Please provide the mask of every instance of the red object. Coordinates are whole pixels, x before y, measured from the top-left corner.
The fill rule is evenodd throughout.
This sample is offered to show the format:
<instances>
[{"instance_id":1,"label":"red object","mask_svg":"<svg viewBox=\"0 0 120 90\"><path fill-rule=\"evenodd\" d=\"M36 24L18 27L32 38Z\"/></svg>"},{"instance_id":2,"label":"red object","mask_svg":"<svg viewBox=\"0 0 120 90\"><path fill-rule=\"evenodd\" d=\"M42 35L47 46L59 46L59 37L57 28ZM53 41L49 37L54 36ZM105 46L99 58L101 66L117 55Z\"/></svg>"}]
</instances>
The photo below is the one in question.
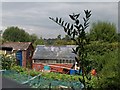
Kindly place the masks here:
<instances>
[{"instance_id":1,"label":"red object","mask_svg":"<svg viewBox=\"0 0 120 90\"><path fill-rule=\"evenodd\" d=\"M96 70L94 69L92 69L91 73L94 77L96 74Z\"/></svg>"},{"instance_id":2,"label":"red object","mask_svg":"<svg viewBox=\"0 0 120 90\"><path fill-rule=\"evenodd\" d=\"M51 70L51 72L55 72L64 73L68 73L70 70L72 66L72 64L51 64L47 65L50 66ZM42 64L38 63L32 63L32 68L38 71L40 71L44 70L44 65L41 63Z\"/></svg>"}]
</instances>

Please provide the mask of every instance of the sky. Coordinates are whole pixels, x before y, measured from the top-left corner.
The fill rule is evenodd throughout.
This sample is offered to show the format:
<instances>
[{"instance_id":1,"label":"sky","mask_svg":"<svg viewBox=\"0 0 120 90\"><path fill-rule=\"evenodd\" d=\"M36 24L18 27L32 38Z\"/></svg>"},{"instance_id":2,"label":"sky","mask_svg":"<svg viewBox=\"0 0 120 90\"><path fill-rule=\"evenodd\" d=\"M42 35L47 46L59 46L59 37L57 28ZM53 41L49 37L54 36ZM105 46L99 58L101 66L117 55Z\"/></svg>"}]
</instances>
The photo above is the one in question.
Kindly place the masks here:
<instances>
[{"instance_id":1,"label":"sky","mask_svg":"<svg viewBox=\"0 0 120 90\"><path fill-rule=\"evenodd\" d=\"M116 2L106 2L108 1L104 2L77 2L77 0L74 1L76 2L48 2L45 0L47 2L16 2L18 0L13 0L14 2L8 2L8 0L4 0L4 2L2 2L2 30L4 30L8 27L14 26L18 26L18 27L23 29L30 34L35 34L39 37L48 38L56 38L59 34L63 36L61 37L64 37L65 33L62 27L61 27L54 22L49 19L49 15L51 17L60 17L64 19L66 21L71 22L71 21L68 15L74 13L81 13L81 21L84 14L84 12L83 11L87 9L92 11L92 15L90 19L90 24L94 23L92 22L105 21L115 23L117 27L118 25L118 3ZM90 26L87 30L88 32L91 26L91 24ZM66 0L69 1L71 0ZM51 0L53 1L55 0ZM60 0L56 0L58 1Z\"/></svg>"}]
</instances>

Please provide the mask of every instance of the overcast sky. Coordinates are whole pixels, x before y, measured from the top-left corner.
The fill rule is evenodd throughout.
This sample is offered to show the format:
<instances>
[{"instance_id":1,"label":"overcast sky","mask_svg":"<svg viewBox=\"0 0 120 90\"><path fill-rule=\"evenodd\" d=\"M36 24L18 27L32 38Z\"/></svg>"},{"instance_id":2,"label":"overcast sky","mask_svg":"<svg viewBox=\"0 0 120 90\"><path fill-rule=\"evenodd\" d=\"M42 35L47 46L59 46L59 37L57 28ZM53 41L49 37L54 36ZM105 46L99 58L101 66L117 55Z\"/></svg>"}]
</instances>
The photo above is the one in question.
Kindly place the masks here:
<instances>
[{"instance_id":1,"label":"overcast sky","mask_svg":"<svg viewBox=\"0 0 120 90\"><path fill-rule=\"evenodd\" d=\"M60 33L63 37L65 34L63 28L59 26L55 23L49 19L49 16L54 17L62 17L65 21L69 21L71 22L68 15L74 13L81 13L81 19L83 16L83 10L88 9L92 11L92 15L90 19L90 21L91 23L99 21L106 21L114 23L115 23L117 27L118 13L118 3L116 2L79 2L58 2L2 2L2 28L4 29L11 26L17 26L24 29L25 30L29 33L31 34L35 33L36 34L40 37L42 36L44 38L56 38Z\"/></svg>"}]
</instances>

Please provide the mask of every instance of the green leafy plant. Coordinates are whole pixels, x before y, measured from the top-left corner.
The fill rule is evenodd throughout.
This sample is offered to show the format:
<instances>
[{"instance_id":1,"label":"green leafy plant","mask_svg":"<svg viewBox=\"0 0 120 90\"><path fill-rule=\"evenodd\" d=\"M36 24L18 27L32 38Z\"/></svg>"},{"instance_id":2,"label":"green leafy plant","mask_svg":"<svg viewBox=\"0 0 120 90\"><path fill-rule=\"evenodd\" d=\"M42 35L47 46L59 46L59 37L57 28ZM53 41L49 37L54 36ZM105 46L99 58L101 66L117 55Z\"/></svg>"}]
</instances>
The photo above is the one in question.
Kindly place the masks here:
<instances>
[{"instance_id":1,"label":"green leafy plant","mask_svg":"<svg viewBox=\"0 0 120 90\"><path fill-rule=\"evenodd\" d=\"M4 69L9 70L12 66L16 65L16 60L14 56L4 55L0 55L1 64L1 68Z\"/></svg>"},{"instance_id":2,"label":"green leafy plant","mask_svg":"<svg viewBox=\"0 0 120 90\"><path fill-rule=\"evenodd\" d=\"M77 46L74 50L73 48L73 53L77 55L76 56L75 59L78 64L78 65L80 68L81 71L82 69L82 78L79 78L79 80L82 84L83 82L84 88L85 89L87 89L91 87L88 84L87 80L84 79L87 78L89 80L91 80L91 75L90 77L89 73L91 69L90 70L91 66L90 68L91 61L90 61L86 59L87 57L87 52L86 45L89 44L89 41L87 37L86 36L85 30L86 30L89 25L90 22L89 21L91 15L91 11L87 10L84 10L85 16L84 18L83 16L83 23L81 23L81 21L79 17L80 17L80 14L76 14L72 13L74 14L69 15L70 19L75 23L71 24L68 22L66 22L60 18L56 17L55 19L51 17L48 18L50 19L56 23L64 28L65 33L67 33L67 34L71 39L72 40L74 41Z\"/></svg>"}]
</instances>

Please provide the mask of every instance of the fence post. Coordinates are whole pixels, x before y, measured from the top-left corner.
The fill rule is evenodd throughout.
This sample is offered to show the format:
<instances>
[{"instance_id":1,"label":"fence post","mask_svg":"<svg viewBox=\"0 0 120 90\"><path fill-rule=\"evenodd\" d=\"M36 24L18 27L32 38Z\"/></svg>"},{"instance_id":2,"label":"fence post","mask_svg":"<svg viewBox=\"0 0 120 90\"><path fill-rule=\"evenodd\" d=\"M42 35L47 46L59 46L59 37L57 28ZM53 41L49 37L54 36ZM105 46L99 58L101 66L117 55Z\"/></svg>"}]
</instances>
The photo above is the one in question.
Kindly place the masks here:
<instances>
[{"instance_id":1,"label":"fence post","mask_svg":"<svg viewBox=\"0 0 120 90\"><path fill-rule=\"evenodd\" d=\"M49 85L49 90L51 90L51 82Z\"/></svg>"}]
</instances>

